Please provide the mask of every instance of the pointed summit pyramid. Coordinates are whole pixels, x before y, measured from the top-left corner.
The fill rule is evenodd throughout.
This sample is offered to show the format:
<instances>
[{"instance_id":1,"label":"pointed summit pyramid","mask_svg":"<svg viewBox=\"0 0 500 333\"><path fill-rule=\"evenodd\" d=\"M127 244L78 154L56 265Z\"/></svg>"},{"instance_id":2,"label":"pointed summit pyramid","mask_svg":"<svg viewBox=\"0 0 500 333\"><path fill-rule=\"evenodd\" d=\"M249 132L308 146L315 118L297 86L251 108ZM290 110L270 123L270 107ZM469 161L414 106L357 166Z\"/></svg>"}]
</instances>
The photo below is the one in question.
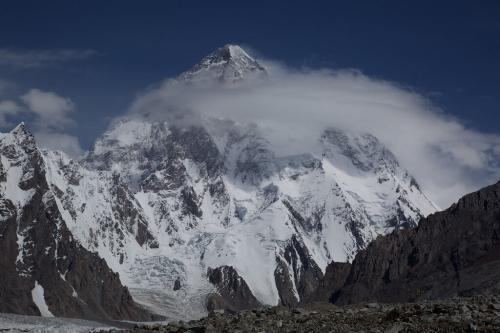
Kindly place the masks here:
<instances>
[{"instance_id":1,"label":"pointed summit pyramid","mask_svg":"<svg viewBox=\"0 0 500 333\"><path fill-rule=\"evenodd\" d=\"M9 134L20 144L26 149L35 150L36 148L36 144L35 139L33 135L28 129L24 122L20 122L16 127L11 130Z\"/></svg>"},{"instance_id":2,"label":"pointed summit pyramid","mask_svg":"<svg viewBox=\"0 0 500 333\"><path fill-rule=\"evenodd\" d=\"M237 45L228 44L223 47L219 48L204 58L197 64L190 69L179 76L179 80L192 81L218 81L228 83L239 81L251 77L266 77L267 73L264 67L263 67L243 49Z\"/></svg>"},{"instance_id":3,"label":"pointed summit pyramid","mask_svg":"<svg viewBox=\"0 0 500 333\"><path fill-rule=\"evenodd\" d=\"M11 130L10 133L14 135L29 135L31 134L26 127L25 123L23 122L21 122Z\"/></svg>"}]
</instances>

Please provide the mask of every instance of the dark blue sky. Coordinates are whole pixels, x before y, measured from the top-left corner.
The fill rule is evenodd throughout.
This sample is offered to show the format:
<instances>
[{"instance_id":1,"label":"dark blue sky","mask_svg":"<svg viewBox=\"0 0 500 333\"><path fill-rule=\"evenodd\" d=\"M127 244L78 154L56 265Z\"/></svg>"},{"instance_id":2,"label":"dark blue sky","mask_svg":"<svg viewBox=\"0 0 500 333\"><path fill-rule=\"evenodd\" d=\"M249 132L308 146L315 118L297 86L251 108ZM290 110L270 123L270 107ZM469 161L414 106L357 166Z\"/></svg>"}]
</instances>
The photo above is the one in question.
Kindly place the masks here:
<instances>
[{"instance_id":1,"label":"dark blue sky","mask_svg":"<svg viewBox=\"0 0 500 333\"><path fill-rule=\"evenodd\" d=\"M54 66L25 69L0 65L0 78L17 84L9 92L13 95L23 93L30 88L52 91L72 99L78 107L78 125L74 130L86 148L104 128L110 118L125 111L137 92L156 82L184 71L214 49L227 43L234 43L251 46L266 57L282 61L292 66L356 68L370 76L397 82L432 98L435 103L470 126L483 131L500 133L500 1L240 1L19 1L2 2L0 6L0 49L22 50L85 49L97 50L98 55L87 59Z\"/></svg>"}]
</instances>

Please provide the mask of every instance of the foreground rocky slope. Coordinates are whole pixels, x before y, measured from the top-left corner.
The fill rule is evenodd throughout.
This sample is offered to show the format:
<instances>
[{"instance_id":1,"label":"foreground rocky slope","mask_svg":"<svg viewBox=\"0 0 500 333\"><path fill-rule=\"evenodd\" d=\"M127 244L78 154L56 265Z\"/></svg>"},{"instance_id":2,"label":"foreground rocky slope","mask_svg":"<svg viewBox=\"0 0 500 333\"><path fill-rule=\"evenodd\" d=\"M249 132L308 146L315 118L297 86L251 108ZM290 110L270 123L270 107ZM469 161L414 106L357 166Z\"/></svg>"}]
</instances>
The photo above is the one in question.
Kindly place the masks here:
<instances>
[{"instance_id":1,"label":"foreground rocky slope","mask_svg":"<svg viewBox=\"0 0 500 333\"><path fill-rule=\"evenodd\" d=\"M332 303L344 304L375 300L385 302L399 302L441 298L459 295L464 296L483 294L500 294L500 181L479 191L466 195L448 209L431 215L421 221L415 229L397 231L373 241L365 250L358 252L344 284L339 290L330 290Z\"/></svg>"},{"instance_id":2,"label":"foreground rocky slope","mask_svg":"<svg viewBox=\"0 0 500 333\"><path fill-rule=\"evenodd\" d=\"M138 327L128 332L194 332L313 332L385 332L390 333L407 332L500 332L500 297L492 296L489 297L455 298L447 300L400 304L388 304L372 303L349 306L337 306L329 304L318 304L292 310L278 307L246 311L235 314L214 313L209 316L198 321L192 321L188 323L172 323L166 326L154 325Z\"/></svg>"},{"instance_id":3,"label":"foreground rocky slope","mask_svg":"<svg viewBox=\"0 0 500 333\"><path fill-rule=\"evenodd\" d=\"M81 246L72 236L60 214L54 195L47 182L44 161L32 135L21 124L9 133L0 135L0 312L37 315L49 317L56 316L107 319L148 320L152 317L135 303L126 288L122 286L118 274L111 271L105 261Z\"/></svg>"}]
</instances>

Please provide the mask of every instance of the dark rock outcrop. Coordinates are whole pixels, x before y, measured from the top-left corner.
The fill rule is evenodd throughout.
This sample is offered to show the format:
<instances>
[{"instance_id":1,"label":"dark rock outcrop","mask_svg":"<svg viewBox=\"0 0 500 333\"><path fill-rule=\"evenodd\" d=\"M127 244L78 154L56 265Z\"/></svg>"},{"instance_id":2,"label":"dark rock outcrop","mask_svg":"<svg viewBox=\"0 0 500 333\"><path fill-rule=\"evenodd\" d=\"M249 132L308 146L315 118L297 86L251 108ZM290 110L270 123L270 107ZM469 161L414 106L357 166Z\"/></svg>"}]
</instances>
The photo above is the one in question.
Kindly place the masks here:
<instances>
[{"instance_id":1,"label":"dark rock outcrop","mask_svg":"<svg viewBox=\"0 0 500 333\"><path fill-rule=\"evenodd\" d=\"M280 298L280 304L284 306L291 307L296 306L302 299L307 298L318 288L320 282L323 277L322 271L316 263L311 257L305 245L294 235L291 239L289 243L285 248L283 254L276 257L277 265L274 274L276 284Z\"/></svg>"},{"instance_id":2,"label":"dark rock outcrop","mask_svg":"<svg viewBox=\"0 0 500 333\"><path fill-rule=\"evenodd\" d=\"M209 296L207 300L207 310L212 311L218 309L222 309L232 311L238 311L255 308L261 306L260 302L255 298L247 284L239 275L233 267L229 266L222 266L214 269L210 268L208 269L207 273L209 281L216 287L217 292Z\"/></svg>"},{"instance_id":3,"label":"dark rock outcrop","mask_svg":"<svg viewBox=\"0 0 500 333\"><path fill-rule=\"evenodd\" d=\"M135 238L138 244L142 246L146 244L154 248L158 246L157 241L149 230L147 220L139 212L133 203L135 199L129 189L122 181L118 174L113 174L113 186L111 191L112 199L112 210L116 218L124 224L128 232L135 234Z\"/></svg>"},{"instance_id":4,"label":"dark rock outcrop","mask_svg":"<svg viewBox=\"0 0 500 333\"><path fill-rule=\"evenodd\" d=\"M179 277L175 280L173 290L176 291L180 289L181 289L181 282Z\"/></svg>"},{"instance_id":5,"label":"dark rock outcrop","mask_svg":"<svg viewBox=\"0 0 500 333\"><path fill-rule=\"evenodd\" d=\"M433 214L421 220L417 228L396 231L389 235L378 238L356 256L345 284L333 297L333 302L339 304L355 303L364 301L395 302L416 301L426 299L434 299L455 296L468 296L480 294L500 294L500 182L465 196L445 211Z\"/></svg>"},{"instance_id":6,"label":"dark rock outcrop","mask_svg":"<svg viewBox=\"0 0 500 333\"><path fill-rule=\"evenodd\" d=\"M313 302L328 302L332 300L342 287L343 287L350 272L351 267L351 263L335 262L331 262L327 267L324 276L320 281L318 286L314 292L303 299L301 301L302 304Z\"/></svg>"},{"instance_id":7,"label":"dark rock outcrop","mask_svg":"<svg viewBox=\"0 0 500 333\"><path fill-rule=\"evenodd\" d=\"M11 132L0 139L0 151L4 169L10 172L8 179L3 180L3 189L0 193L0 280L0 312L36 315L47 315L112 320L150 320L152 316L134 302L127 288L121 284L118 274L112 272L103 259L85 249L73 239L60 214L54 196L47 183L43 159L35 143L33 136L25 129L24 125L20 125ZM45 304L49 313L44 309Z\"/></svg>"}]
</instances>

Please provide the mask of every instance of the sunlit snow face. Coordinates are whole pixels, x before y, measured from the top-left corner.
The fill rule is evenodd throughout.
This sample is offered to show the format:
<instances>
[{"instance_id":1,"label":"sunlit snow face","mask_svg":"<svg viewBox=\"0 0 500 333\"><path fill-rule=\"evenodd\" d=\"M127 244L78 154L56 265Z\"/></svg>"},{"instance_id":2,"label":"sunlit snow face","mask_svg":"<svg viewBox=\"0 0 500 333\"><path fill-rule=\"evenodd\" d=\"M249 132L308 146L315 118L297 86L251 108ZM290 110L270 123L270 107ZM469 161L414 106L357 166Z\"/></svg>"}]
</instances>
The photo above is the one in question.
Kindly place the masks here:
<instances>
[{"instance_id":1,"label":"sunlit snow face","mask_svg":"<svg viewBox=\"0 0 500 333\"><path fill-rule=\"evenodd\" d=\"M404 166L409 170L440 205L445 206L466 192L493 181L499 174L496 164L500 155L499 149L500 137L495 135L486 135L464 127L459 121L451 118L431 104L429 100L414 92L403 89L390 82L372 79L356 71L305 70L299 71L290 70L274 63L264 63L269 77L263 80L248 79L231 85L205 81L194 84L185 84L176 80L167 80L158 88L149 91L135 100L128 114L153 121L164 120L179 126L197 125L207 118L219 118L230 119L239 123L255 123L280 154L289 155L313 151L322 132L330 126L349 131L372 133L393 151Z\"/></svg>"}]
</instances>

